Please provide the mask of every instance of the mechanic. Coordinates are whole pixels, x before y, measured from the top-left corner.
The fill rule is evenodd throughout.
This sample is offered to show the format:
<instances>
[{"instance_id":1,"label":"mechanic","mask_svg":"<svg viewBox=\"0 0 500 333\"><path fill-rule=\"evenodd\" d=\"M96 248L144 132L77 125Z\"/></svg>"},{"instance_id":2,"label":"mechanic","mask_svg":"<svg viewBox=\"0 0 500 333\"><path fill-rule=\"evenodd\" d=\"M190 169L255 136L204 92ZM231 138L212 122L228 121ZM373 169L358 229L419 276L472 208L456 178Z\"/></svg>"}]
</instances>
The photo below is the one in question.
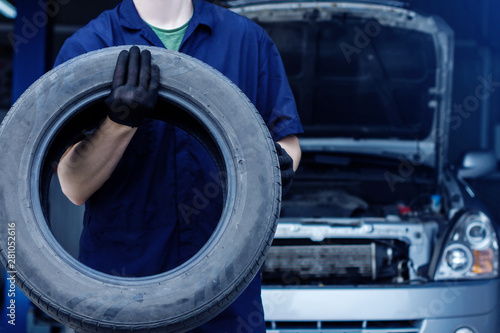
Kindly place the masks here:
<instances>
[{"instance_id":1,"label":"mechanic","mask_svg":"<svg viewBox=\"0 0 500 333\"><path fill-rule=\"evenodd\" d=\"M202 199L208 201L201 210L184 210L193 206L206 184L213 184L216 171L213 161L203 147L186 132L167 123L150 119L146 116L156 106L160 73L157 65L152 65L149 51L140 52L136 46L127 51L122 51L117 60L111 93L104 102L108 115L94 131L84 139L69 147L61 159L58 168L58 175L64 193L74 204L86 204L80 247L79 260L90 267L108 274L137 277L158 274L178 266L193 256L205 244L218 222L222 209L222 195ZM257 108L266 123L275 141L281 167L283 192L290 186L301 155L297 134L302 132L293 96L277 49L264 30L252 21L219 6L200 0L123 0L116 8L106 11L66 40L56 60L56 65L82 54L106 47L124 45L151 45L180 51L207 63L224 74L240 88ZM259 274L232 305L215 318L198 328L193 332L265 332L265 327L260 290ZM87 154L81 154L79 149L92 142Z\"/></svg>"}]
</instances>

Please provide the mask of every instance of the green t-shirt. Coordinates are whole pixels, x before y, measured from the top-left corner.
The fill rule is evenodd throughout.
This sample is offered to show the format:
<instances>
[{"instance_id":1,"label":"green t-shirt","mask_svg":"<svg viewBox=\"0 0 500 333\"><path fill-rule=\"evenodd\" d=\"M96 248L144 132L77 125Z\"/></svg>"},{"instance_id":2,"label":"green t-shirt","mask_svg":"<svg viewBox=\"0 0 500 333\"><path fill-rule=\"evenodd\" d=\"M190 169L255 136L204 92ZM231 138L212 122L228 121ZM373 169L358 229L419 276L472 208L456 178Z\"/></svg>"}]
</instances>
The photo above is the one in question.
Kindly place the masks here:
<instances>
[{"instance_id":1,"label":"green t-shirt","mask_svg":"<svg viewBox=\"0 0 500 333\"><path fill-rule=\"evenodd\" d=\"M161 29L154 26L148 24L156 34L162 42L167 49L171 50L178 51L188 26L189 21L182 26L175 29Z\"/></svg>"}]
</instances>

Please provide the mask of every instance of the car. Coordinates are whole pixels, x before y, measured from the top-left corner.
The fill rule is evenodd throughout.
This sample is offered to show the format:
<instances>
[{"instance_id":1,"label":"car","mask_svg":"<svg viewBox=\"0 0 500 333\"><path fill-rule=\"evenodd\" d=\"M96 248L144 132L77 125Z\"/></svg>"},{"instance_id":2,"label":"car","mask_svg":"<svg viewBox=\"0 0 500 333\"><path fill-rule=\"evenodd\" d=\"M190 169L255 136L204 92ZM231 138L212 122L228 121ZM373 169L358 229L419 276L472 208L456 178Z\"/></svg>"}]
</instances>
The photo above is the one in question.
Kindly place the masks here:
<instances>
[{"instance_id":1,"label":"car","mask_svg":"<svg viewBox=\"0 0 500 333\"><path fill-rule=\"evenodd\" d=\"M453 31L442 19L410 10L404 1L289 1L237 0L223 3L232 10L253 20L263 27L274 41L282 57L304 127L300 140L303 156L292 188L283 199L280 220L273 244L262 269L263 295L268 332L373 332L466 333L499 332L498 222L492 220L466 180L481 177L496 169L496 161L492 153L485 151L466 151L460 164L452 165L447 161L450 130L461 120L450 114L452 84L454 41Z\"/></svg>"}]
</instances>

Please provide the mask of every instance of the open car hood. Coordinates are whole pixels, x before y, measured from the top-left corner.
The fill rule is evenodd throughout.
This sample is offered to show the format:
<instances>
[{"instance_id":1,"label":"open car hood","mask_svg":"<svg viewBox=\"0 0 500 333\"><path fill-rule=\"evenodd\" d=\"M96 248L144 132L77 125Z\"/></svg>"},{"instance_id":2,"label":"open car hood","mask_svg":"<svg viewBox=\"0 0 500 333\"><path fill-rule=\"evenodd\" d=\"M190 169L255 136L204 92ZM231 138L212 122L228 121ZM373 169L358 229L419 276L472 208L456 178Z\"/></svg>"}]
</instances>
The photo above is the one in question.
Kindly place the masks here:
<instances>
[{"instance_id":1,"label":"open car hood","mask_svg":"<svg viewBox=\"0 0 500 333\"><path fill-rule=\"evenodd\" d=\"M342 1L328 1L331 2L358 3L367 4L374 4L390 6L402 8L409 8L411 4L412 0L344 0ZM228 7L235 7L251 5L260 4L279 3L283 3L283 0L220 0L215 3ZM288 3L293 2L305 2L302 0L289 0Z\"/></svg>"},{"instance_id":2,"label":"open car hood","mask_svg":"<svg viewBox=\"0 0 500 333\"><path fill-rule=\"evenodd\" d=\"M252 19L264 27L276 44L282 56L305 130L301 143L304 150L328 150L390 156L402 156L410 161L435 167L441 175L447 150L449 116L453 62L453 32L440 18L422 15L410 10L396 6L359 2L269 2L256 4L248 1L234 1L232 10Z\"/></svg>"}]
</instances>

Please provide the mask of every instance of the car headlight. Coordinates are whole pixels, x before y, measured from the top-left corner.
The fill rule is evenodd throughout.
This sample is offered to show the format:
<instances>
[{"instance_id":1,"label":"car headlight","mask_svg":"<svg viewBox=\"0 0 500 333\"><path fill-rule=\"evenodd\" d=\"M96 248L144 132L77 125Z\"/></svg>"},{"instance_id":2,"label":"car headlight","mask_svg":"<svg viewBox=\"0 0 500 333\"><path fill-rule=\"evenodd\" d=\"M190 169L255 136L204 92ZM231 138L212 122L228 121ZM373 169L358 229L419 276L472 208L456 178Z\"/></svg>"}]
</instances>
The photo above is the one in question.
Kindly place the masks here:
<instances>
[{"instance_id":1,"label":"car headlight","mask_svg":"<svg viewBox=\"0 0 500 333\"><path fill-rule=\"evenodd\" d=\"M435 272L434 279L439 280L454 279L461 278L465 279L486 278L494 278L498 276L498 264L499 260L498 241L496 233L490 220L485 214L479 211L469 211L464 213L453 227L447 239Z\"/></svg>"}]
</instances>

